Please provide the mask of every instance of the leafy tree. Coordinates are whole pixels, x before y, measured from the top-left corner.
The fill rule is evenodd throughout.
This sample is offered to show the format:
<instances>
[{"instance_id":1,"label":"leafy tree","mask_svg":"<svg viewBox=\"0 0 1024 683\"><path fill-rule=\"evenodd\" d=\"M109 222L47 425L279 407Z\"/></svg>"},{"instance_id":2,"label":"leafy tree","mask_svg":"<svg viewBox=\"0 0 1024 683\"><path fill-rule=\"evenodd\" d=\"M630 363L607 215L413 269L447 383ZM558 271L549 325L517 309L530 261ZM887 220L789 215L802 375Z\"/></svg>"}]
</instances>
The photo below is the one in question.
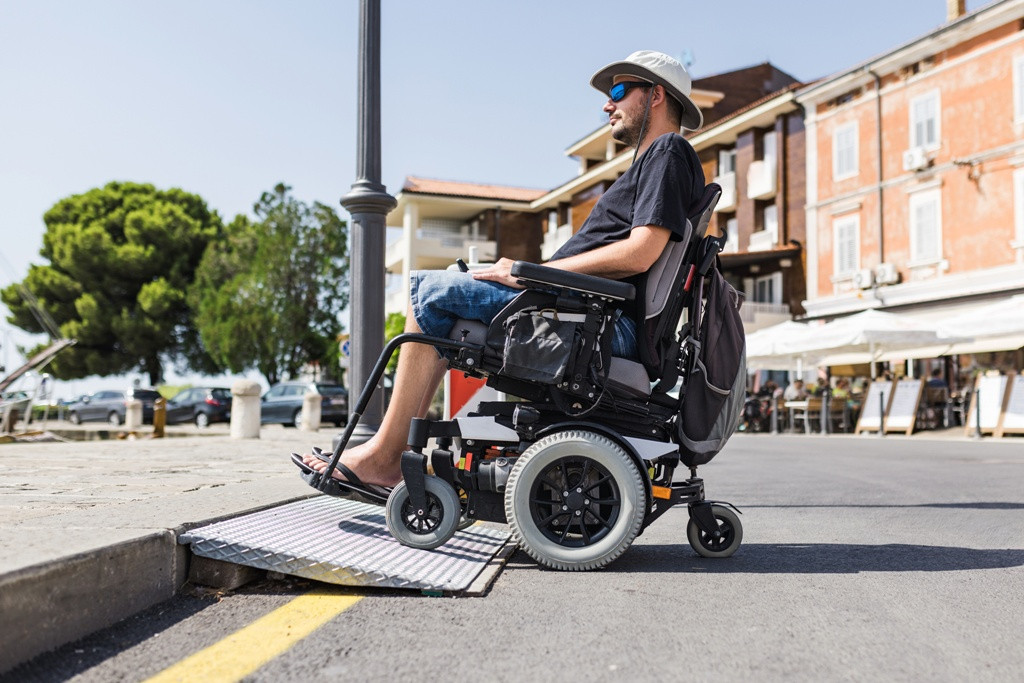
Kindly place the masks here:
<instances>
[{"instance_id":1,"label":"leafy tree","mask_svg":"<svg viewBox=\"0 0 1024 683\"><path fill-rule=\"evenodd\" d=\"M406 321L406 315L398 312L388 313L385 322L385 344L389 342L395 337L404 332ZM395 373L401 349L400 347L389 361L386 369L386 373L392 375Z\"/></svg>"},{"instance_id":2,"label":"leafy tree","mask_svg":"<svg viewBox=\"0 0 1024 683\"><path fill-rule=\"evenodd\" d=\"M207 367L209 363L191 326L186 291L208 243L217 236L222 226L219 216L198 196L179 189L159 190L149 184L116 182L60 200L44 216L46 228L40 253L49 265L32 265L24 281L5 288L0 295L11 312L9 322L32 333L45 332L19 291L22 284L59 325L61 335L79 342L54 359L49 371L61 379L117 374L137 370L147 373L152 386L160 382L167 360Z\"/></svg>"},{"instance_id":3,"label":"leafy tree","mask_svg":"<svg viewBox=\"0 0 1024 683\"><path fill-rule=\"evenodd\" d=\"M279 183L272 192L265 192L255 206L256 223L240 216L227 225L225 239L211 244L201 262L189 299L204 347L217 362L236 373L255 367L271 384L298 373L305 364L317 361L330 377L339 371L337 338L341 331L339 314L348 304L347 226L332 208L318 202L308 205L290 196L290 187Z\"/></svg>"}]
</instances>

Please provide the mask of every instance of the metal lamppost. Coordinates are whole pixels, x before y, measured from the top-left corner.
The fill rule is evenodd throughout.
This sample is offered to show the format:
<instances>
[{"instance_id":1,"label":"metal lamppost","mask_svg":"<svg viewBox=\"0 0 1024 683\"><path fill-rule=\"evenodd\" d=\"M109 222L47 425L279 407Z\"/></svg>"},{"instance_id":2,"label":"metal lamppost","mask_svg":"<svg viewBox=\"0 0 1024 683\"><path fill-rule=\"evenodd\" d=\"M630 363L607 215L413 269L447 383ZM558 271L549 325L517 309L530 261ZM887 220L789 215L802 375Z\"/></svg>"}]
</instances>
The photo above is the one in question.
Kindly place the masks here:
<instances>
[{"instance_id":1,"label":"metal lamppost","mask_svg":"<svg viewBox=\"0 0 1024 683\"><path fill-rule=\"evenodd\" d=\"M351 345L350 384L354 394L358 394L371 375L373 367L383 347L384 337L384 297L385 283L384 260L386 229L386 215L398 204L381 182L380 109L380 0L360 0L357 148L357 178L350 190L341 200L341 205L350 213L352 241L350 312ZM374 394L353 434L351 445L363 442L375 433L383 417L384 407L383 391L377 390Z\"/></svg>"}]
</instances>

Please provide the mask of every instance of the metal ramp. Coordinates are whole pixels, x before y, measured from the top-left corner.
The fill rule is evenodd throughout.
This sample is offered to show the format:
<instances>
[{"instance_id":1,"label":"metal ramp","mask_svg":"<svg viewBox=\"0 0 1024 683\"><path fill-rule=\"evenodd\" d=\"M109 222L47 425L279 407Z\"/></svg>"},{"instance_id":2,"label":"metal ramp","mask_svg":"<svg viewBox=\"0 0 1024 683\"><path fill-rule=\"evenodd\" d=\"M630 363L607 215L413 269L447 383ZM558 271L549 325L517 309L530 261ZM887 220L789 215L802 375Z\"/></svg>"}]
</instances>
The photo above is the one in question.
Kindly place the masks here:
<instances>
[{"instance_id":1,"label":"metal ramp","mask_svg":"<svg viewBox=\"0 0 1024 683\"><path fill-rule=\"evenodd\" d=\"M484 527L478 524L456 534L447 544L433 551L408 548L398 543L387 530L383 508L329 496L318 496L186 531L178 540L191 545L192 552L199 556L338 585L411 589L429 593L469 593L482 591L504 563L508 551L496 558L506 545L510 535L507 530ZM486 567L489 571L480 577Z\"/></svg>"}]
</instances>

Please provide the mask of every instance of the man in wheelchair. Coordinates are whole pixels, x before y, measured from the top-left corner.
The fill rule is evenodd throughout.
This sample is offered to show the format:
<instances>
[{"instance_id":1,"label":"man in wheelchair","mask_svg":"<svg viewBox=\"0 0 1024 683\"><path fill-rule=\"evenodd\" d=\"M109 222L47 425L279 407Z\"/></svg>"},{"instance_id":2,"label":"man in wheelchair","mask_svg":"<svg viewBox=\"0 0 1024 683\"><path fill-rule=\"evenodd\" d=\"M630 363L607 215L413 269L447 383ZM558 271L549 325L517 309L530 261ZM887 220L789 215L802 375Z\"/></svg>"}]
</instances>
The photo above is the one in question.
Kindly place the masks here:
<instances>
[{"instance_id":1,"label":"man in wheelchair","mask_svg":"<svg viewBox=\"0 0 1024 683\"><path fill-rule=\"evenodd\" d=\"M505 260L472 272L421 271L411 274L411 304L405 333L388 344L377 367L381 370L396 347L409 341L399 359L393 395L378 433L363 445L344 450L363 406L358 404L336 453L314 452L294 459L309 483L330 494L386 505L389 530L406 545L430 548L445 543L460 525L479 519L508 522L521 546L543 564L565 570L601 567L619 556L646 525L678 501L691 504L691 544L707 556L731 556L742 536L738 519L729 508L707 504L693 463L687 484L673 484L672 471L680 459L672 428L681 398L672 394L680 375L701 371L675 331L684 307L702 300L704 279L723 242L703 237L720 190L706 186L699 158L679 130L700 128L703 116L690 98L690 78L681 63L661 53L641 50L596 72L590 83L609 98L604 106L615 139L635 149L633 165L604 192L581 229L543 266ZM448 367L488 379L488 383L527 402L482 404L478 416L443 423L423 420L431 398ZM435 474L426 476L427 457L421 453L431 437L439 444L429 458ZM366 400L380 375L376 372L364 390Z\"/></svg>"}]
</instances>

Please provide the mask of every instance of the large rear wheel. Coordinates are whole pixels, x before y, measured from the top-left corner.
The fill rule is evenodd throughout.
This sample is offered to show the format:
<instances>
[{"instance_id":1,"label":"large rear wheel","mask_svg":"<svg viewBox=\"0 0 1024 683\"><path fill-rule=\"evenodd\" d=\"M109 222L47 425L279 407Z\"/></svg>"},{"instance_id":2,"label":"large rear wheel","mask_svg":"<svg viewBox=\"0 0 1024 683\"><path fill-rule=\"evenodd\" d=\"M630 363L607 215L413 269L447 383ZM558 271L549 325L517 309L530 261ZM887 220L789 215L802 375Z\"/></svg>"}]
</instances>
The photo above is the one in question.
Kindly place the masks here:
<instances>
[{"instance_id":1,"label":"large rear wheel","mask_svg":"<svg viewBox=\"0 0 1024 683\"><path fill-rule=\"evenodd\" d=\"M572 430L547 436L530 446L518 459L509 476L505 498L506 515L514 537L524 551L544 566L564 570L588 570L605 566L624 553L640 531L646 512L646 494L644 481L635 463L622 447L605 437L591 432Z\"/></svg>"}]
</instances>

